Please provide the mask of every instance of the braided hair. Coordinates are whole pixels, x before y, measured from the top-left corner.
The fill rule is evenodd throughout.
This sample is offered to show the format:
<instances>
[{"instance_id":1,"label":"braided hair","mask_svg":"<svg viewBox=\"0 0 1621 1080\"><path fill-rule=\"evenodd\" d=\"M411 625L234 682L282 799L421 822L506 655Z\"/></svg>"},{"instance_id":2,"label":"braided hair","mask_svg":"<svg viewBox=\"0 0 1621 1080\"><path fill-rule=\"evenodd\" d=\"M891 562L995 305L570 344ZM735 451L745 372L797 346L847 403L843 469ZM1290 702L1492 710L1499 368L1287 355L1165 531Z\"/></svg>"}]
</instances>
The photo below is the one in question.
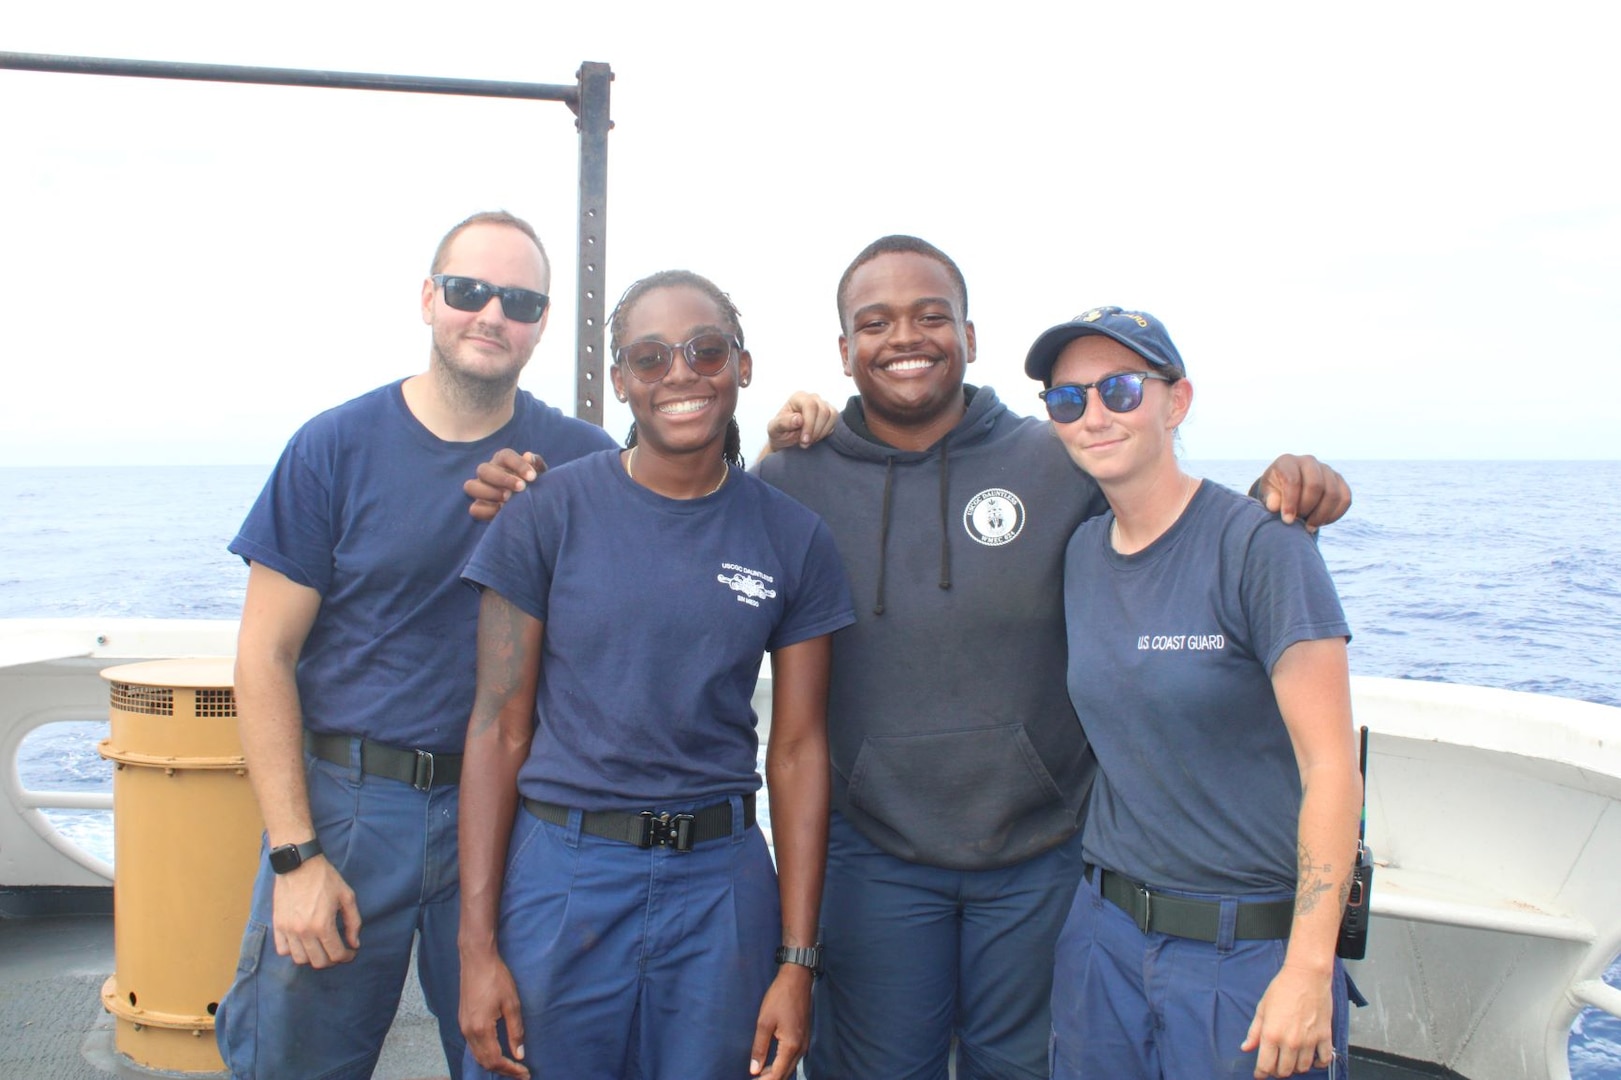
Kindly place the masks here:
<instances>
[{"instance_id":1,"label":"braided hair","mask_svg":"<svg viewBox=\"0 0 1621 1080\"><path fill-rule=\"evenodd\" d=\"M615 357L621 347L626 331L625 323L636 302L649 293L661 288L690 287L702 293L715 303L724 325L736 340L739 348L743 347L744 338L738 310L728 295L707 278L687 270L665 270L650 275L631 284L615 306L609 321L609 354ZM740 470L746 467L741 450L741 432L734 415L728 423L723 452L726 461ZM627 449L637 444L637 426L633 420L625 441Z\"/></svg>"}]
</instances>

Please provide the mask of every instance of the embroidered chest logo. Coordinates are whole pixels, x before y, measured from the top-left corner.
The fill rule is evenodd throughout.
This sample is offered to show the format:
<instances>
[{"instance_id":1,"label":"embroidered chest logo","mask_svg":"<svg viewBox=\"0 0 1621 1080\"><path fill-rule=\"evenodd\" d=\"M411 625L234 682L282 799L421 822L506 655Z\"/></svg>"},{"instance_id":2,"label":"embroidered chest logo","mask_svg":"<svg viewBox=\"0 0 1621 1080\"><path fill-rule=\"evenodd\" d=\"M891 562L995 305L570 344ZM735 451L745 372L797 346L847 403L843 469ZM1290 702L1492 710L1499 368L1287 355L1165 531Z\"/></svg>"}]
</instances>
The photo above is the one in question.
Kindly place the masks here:
<instances>
[{"instance_id":1,"label":"embroidered chest logo","mask_svg":"<svg viewBox=\"0 0 1621 1080\"><path fill-rule=\"evenodd\" d=\"M1004 489L986 489L973 497L966 505L963 516L963 524L969 536L979 543L988 546L1001 546L1014 540L1022 530L1026 520L1025 509L1020 499L1013 493Z\"/></svg>"},{"instance_id":2,"label":"embroidered chest logo","mask_svg":"<svg viewBox=\"0 0 1621 1080\"><path fill-rule=\"evenodd\" d=\"M737 601L758 608L762 599L774 599L777 595L777 591L769 586L775 582L771 575L732 563L722 563L722 570L730 572L717 574L717 581L729 587L736 595Z\"/></svg>"}]
</instances>

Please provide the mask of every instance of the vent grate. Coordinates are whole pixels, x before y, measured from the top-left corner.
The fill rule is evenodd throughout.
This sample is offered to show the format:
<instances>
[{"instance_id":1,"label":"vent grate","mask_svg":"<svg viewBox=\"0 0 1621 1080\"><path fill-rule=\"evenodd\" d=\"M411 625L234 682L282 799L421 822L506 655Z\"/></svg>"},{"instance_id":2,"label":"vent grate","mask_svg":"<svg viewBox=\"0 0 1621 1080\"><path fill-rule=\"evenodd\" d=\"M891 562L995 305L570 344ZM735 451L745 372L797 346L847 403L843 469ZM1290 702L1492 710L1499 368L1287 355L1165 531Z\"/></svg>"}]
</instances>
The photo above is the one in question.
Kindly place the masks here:
<instances>
[{"instance_id":1,"label":"vent grate","mask_svg":"<svg viewBox=\"0 0 1621 1080\"><path fill-rule=\"evenodd\" d=\"M128 713L162 716L172 716L174 711L172 688L143 686L117 682L113 682L111 692L111 704L115 708Z\"/></svg>"},{"instance_id":2,"label":"vent grate","mask_svg":"<svg viewBox=\"0 0 1621 1080\"><path fill-rule=\"evenodd\" d=\"M228 689L200 689L195 692L195 712L198 717L234 718L237 714L233 690Z\"/></svg>"}]
</instances>

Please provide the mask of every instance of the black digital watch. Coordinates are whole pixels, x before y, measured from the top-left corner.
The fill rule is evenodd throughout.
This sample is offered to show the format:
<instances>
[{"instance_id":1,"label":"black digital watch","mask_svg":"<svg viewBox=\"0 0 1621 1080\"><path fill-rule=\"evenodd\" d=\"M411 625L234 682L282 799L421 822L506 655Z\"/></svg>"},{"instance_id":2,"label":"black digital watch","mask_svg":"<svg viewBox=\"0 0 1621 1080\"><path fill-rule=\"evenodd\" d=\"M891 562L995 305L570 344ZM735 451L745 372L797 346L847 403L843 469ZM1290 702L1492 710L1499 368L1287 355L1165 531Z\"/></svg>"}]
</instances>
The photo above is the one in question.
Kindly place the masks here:
<instances>
[{"instance_id":1,"label":"black digital watch","mask_svg":"<svg viewBox=\"0 0 1621 1080\"><path fill-rule=\"evenodd\" d=\"M279 875L288 873L300 867L305 861L323 853L320 841L316 838L301 844L284 844L271 849L269 853L269 863L274 873Z\"/></svg>"}]
</instances>

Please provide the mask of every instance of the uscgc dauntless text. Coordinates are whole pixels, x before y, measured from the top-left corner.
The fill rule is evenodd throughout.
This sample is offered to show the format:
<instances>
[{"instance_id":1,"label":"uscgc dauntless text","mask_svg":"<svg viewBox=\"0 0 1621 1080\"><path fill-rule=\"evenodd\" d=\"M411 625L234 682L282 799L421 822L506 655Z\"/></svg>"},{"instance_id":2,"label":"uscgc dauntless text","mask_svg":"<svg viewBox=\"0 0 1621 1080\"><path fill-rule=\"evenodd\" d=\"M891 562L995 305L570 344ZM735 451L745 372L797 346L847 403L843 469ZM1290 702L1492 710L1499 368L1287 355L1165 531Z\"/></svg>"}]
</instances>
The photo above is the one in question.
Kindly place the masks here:
<instances>
[{"instance_id":1,"label":"uscgc dauntless text","mask_svg":"<svg viewBox=\"0 0 1621 1080\"><path fill-rule=\"evenodd\" d=\"M723 574L717 575L717 580L733 590L738 601L753 607L760 607L760 599L773 599L777 595L775 590L767 587L767 582L775 582L772 575L728 562L722 564L722 569L732 571L731 575Z\"/></svg>"}]
</instances>

